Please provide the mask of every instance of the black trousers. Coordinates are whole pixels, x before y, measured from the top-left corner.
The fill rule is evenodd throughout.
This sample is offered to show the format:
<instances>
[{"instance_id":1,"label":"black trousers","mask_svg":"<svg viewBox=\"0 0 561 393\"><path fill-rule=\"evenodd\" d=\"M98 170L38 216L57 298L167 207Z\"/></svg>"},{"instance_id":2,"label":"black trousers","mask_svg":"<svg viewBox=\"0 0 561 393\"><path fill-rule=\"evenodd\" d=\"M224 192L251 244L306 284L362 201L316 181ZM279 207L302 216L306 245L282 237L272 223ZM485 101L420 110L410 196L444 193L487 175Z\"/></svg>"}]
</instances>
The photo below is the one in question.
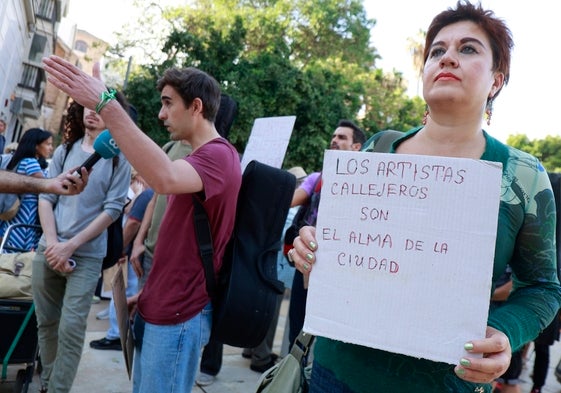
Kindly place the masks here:
<instances>
[{"instance_id":1,"label":"black trousers","mask_svg":"<svg viewBox=\"0 0 561 393\"><path fill-rule=\"evenodd\" d=\"M289 350L303 327L306 309L307 289L304 288L303 274L296 270L294 276L291 290L289 306Z\"/></svg>"},{"instance_id":2,"label":"black trousers","mask_svg":"<svg viewBox=\"0 0 561 393\"><path fill-rule=\"evenodd\" d=\"M201 360L200 369L201 372L214 376L216 376L220 371L222 365L223 349L223 344L213 339L212 335L208 343L205 347L204 347Z\"/></svg>"}]
</instances>

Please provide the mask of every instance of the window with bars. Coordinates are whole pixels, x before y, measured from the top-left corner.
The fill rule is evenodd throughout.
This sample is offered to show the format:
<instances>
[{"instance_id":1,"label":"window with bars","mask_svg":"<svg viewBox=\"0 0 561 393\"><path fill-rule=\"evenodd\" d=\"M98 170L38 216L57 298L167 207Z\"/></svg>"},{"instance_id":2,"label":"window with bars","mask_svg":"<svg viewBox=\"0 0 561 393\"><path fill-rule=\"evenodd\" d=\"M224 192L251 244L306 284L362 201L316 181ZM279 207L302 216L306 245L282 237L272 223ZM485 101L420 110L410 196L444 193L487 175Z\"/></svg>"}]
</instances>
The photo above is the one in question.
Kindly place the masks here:
<instances>
[{"instance_id":1,"label":"window with bars","mask_svg":"<svg viewBox=\"0 0 561 393\"><path fill-rule=\"evenodd\" d=\"M29 61L40 63L42 58L45 56L45 51L47 43L47 37L36 33L33 37L29 53L29 58L28 56Z\"/></svg>"},{"instance_id":2,"label":"window with bars","mask_svg":"<svg viewBox=\"0 0 561 393\"><path fill-rule=\"evenodd\" d=\"M87 53L88 48L88 44L84 41L82 40L77 40L74 45L74 49L83 53Z\"/></svg>"},{"instance_id":3,"label":"window with bars","mask_svg":"<svg viewBox=\"0 0 561 393\"><path fill-rule=\"evenodd\" d=\"M38 3L36 12L37 16L48 20L54 20L55 16L56 3L55 0L40 0L36 3Z\"/></svg>"}]
</instances>

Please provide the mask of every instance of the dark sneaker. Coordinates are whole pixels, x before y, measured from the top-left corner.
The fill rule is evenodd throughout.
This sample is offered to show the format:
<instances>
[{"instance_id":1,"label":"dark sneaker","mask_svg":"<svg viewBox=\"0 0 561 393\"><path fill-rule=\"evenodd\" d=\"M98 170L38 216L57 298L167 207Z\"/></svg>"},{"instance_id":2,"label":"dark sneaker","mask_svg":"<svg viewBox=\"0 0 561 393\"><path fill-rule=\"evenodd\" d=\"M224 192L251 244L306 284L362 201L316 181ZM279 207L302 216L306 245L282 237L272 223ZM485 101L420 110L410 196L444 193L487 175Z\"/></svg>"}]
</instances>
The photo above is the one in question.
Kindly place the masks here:
<instances>
[{"instance_id":1,"label":"dark sneaker","mask_svg":"<svg viewBox=\"0 0 561 393\"><path fill-rule=\"evenodd\" d=\"M270 361L267 363L262 365L258 365L250 364L250 369L255 372L262 373L269 369L275 365L278 358L278 355L273 353L270 357Z\"/></svg>"},{"instance_id":2,"label":"dark sneaker","mask_svg":"<svg viewBox=\"0 0 561 393\"><path fill-rule=\"evenodd\" d=\"M275 363L274 361L270 361L270 362L263 365L255 365L251 364L250 367L251 370L259 373L263 373L264 372L275 365Z\"/></svg>"},{"instance_id":3,"label":"dark sneaker","mask_svg":"<svg viewBox=\"0 0 561 393\"><path fill-rule=\"evenodd\" d=\"M103 338L98 340L94 340L90 342L90 347L94 349L105 350L122 350L120 339L111 339Z\"/></svg>"}]
</instances>

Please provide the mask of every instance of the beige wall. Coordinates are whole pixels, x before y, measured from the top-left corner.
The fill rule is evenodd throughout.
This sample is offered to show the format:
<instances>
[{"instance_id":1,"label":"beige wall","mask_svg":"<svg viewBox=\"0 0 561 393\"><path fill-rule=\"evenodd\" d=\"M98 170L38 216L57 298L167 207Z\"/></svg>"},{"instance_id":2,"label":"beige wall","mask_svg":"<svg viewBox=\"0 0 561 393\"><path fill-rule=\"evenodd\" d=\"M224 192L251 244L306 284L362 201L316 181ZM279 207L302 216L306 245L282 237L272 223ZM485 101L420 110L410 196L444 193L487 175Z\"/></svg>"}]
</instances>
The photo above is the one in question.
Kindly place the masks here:
<instances>
[{"instance_id":1,"label":"beige wall","mask_svg":"<svg viewBox=\"0 0 561 393\"><path fill-rule=\"evenodd\" d=\"M72 48L68 47L62 40L58 39L55 49L55 54L77 65L87 73L91 74L94 63L101 60L109 45L105 42L85 31L77 29L75 33ZM62 132L62 124L69 101L69 97L51 84L47 82L43 107L42 125L40 126L56 134ZM87 48L86 52L79 51L74 49L77 41L82 41L86 44Z\"/></svg>"}]
</instances>

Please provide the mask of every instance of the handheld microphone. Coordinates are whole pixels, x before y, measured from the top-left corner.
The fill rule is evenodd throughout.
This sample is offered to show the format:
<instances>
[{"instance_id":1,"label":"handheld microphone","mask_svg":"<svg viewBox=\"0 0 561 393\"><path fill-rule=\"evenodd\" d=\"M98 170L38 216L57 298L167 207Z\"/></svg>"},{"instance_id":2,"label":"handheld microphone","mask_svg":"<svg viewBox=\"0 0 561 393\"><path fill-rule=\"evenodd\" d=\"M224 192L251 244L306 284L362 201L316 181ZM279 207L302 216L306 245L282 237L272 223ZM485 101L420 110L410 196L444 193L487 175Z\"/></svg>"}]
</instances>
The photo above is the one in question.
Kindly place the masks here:
<instances>
[{"instance_id":1,"label":"handheld microphone","mask_svg":"<svg viewBox=\"0 0 561 393\"><path fill-rule=\"evenodd\" d=\"M102 158L107 159L113 158L119 154L120 150L111 135L108 129L103 130L95 140L93 145L94 151L79 168L85 167L89 171L93 166L96 163ZM73 173L75 176L82 177L79 169Z\"/></svg>"}]
</instances>

